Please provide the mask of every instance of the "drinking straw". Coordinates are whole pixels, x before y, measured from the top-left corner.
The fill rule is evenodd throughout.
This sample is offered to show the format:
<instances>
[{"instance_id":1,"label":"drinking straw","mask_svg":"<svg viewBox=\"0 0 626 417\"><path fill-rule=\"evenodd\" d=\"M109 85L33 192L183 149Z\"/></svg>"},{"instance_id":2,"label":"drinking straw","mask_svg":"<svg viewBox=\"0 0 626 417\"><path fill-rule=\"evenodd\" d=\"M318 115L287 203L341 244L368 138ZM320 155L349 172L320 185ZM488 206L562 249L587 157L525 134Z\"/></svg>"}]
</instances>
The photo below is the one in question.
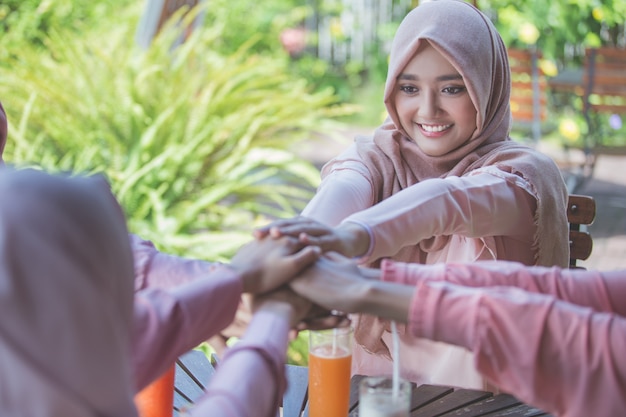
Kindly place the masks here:
<instances>
[{"instance_id":1,"label":"drinking straw","mask_svg":"<svg viewBox=\"0 0 626 417\"><path fill-rule=\"evenodd\" d=\"M392 338L393 362L393 367L392 390L392 395L395 399L399 394L399 361L400 363L399 354L399 340L396 323L395 321L391 321Z\"/></svg>"},{"instance_id":2,"label":"drinking straw","mask_svg":"<svg viewBox=\"0 0 626 417\"><path fill-rule=\"evenodd\" d=\"M338 330L337 328L333 328L332 347L332 356L335 357L337 353L336 354L337 346Z\"/></svg>"}]
</instances>

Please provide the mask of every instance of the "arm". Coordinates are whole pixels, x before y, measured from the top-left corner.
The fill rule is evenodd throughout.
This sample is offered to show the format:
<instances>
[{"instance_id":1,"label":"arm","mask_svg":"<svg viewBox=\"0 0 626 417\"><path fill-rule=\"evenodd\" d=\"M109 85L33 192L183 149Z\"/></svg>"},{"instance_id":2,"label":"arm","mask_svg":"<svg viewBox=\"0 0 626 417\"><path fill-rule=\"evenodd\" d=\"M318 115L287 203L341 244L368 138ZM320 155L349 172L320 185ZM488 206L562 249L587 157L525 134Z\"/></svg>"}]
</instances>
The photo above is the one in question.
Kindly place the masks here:
<instances>
[{"instance_id":1,"label":"arm","mask_svg":"<svg viewBox=\"0 0 626 417\"><path fill-rule=\"evenodd\" d=\"M347 216L370 207L374 204L374 194L367 170L360 162L352 161L334 164L334 168L328 170L328 174L325 175L315 195L302 212L302 216L308 217L330 226L336 226Z\"/></svg>"},{"instance_id":2,"label":"arm","mask_svg":"<svg viewBox=\"0 0 626 417\"><path fill-rule=\"evenodd\" d=\"M376 270L355 267L353 262L322 259L291 283L295 291L329 308L341 309L347 312L372 314L399 321L409 321L409 331L415 336L462 346L474 352L477 369L496 385L526 402L559 415L618 415L626 406L626 397L622 391L626 383L626 361L622 353L626 337L626 319L621 315L606 313L560 300L548 295L533 293L518 288L503 286L474 288L461 286L436 279L438 274L446 269L436 265L415 269L424 271L427 279L415 285L376 281ZM604 273L605 281L611 281L610 287L623 294L626 281L623 272ZM580 273L578 279L588 276L595 282L595 273ZM494 264L506 268L509 263L499 262ZM448 269L458 268L452 264Z\"/></svg>"},{"instance_id":3,"label":"arm","mask_svg":"<svg viewBox=\"0 0 626 417\"><path fill-rule=\"evenodd\" d=\"M519 263L498 261L486 261L473 263L424 265L394 262L385 259L381 266L383 280L404 283L414 285L423 280L445 281L465 286L478 287L513 286L530 292L547 294L578 305L590 307L597 311L613 312L626 317L626 306L623 301L626 297L626 271L613 271L607 272L541 267L528 267Z\"/></svg>"},{"instance_id":4,"label":"arm","mask_svg":"<svg viewBox=\"0 0 626 417\"><path fill-rule=\"evenodd\" d=\"M137 387L141 388L165 370L180 355L216 333L232 321L241 293L263 294L285 284L300 271L318 258L319 250L313 247L304 247L296 239L285 237L277 240L271 239L255 240L241 247L231 260L230 265L217 267L210 273L195 281L166 290L155 288L151 288L137 292L135 297L133 355Z\"/></svg>"},{"instance_id":5,"label":"arm","mask_svg":"<svg viewBox=\"0 0 626 417\"><path fill-rule=\"evenodd\" d=\"M350 257L360 257L362 263L379 258L396 254L403 247L417 244L423 240L436 236L457 234L469 237L498 236L511 236L531 246L534 241L534 219L536 208L536 200L528 190L529 185L518 176L504 172L492 167L491 171L464 177L451 177L444 179L430 179L413 185L373 206L348 216L337 227L331 227L311 219L302 218L279 221L265 228L274 236L290 235L297 236L305 243L319 246L325 251L335 251ZM527 219L527 221L511 221L511 219Z\"/></svg>"},{"instance_id":6,"label":"arm","mask_svg":"<svg viewBox=\"0 0 626 417\"><path fill-rule=\"evenodd\" d=\"M168 290L153 288L139 291L135 294L133 340L132 352L136 387L138 391L165 371L183 353L195 347L227 326L233 319L243 288L240 277L229 268L223 267L214 271L214 275Z\"/></svg>"},{"instance_id":7,"label":"arm","mask_svg":"<svg viewBox=\"0 0 626 417\"><path fill-rule=\"evenodd\" d=\"M558 300L549 296L531 293L515 288L499 287L475 289L442 282L424 282L418 286L411 308L409 329L413 335L466 347L474 353L477 369L496 385L526 402L552 413L565 416L618 415L626 408L626 397L623 390L626 385L626 361L623 354L623 347L626 342L626 318L614 314L602 313Z\"/></svg>"},{"instance_id":8,"label":"arm","mask_svg":"<svg viewBox=\"0 0 626 417\"><path fill-rule=\"evenodd\" d=\"M228 417L247 416L274 417L286 386L284 367L290 325L288 311L282 314L278 311L261 310L255 314L243 338L233 347L228 350L224 358L219 364L217 373L212 377L204 395L191 410L191 416L205 416Z\"/></svg>"},{"instance_id":9,"label":"arm","mask_svg":"<svg viewBox=\"0 0 626 417\"><path fill-rule=\"evenodd\" d=\"M192 410L191 416L273 416L280 403L280 399L286 387L284 372L285 353L287 346L289 326L286 318L274 314L259 312L254 316L246 333L236 346L228 351L207 388L205 394L196 404Z\"/></svg>"},{"instance_id":10,"label":"arm","mask_svg":"<svg viewBox=\"0 0 626 417\"><path fill-rule=\"evenodd\" d=\"M413 185L388 198L374 206L346 218L340 228L346 223L355 222L369 226L373 235L370 258L375 259L393 255L403 247L416 244L423 240L436 236L457 234L468 237L497 236L515 236L532 244L534 235L531 227L536 209L536 201L528 191L528 184L519 177L493 168L492 171L461 177L450 177L443 179L429 179ZM528 219L528 221L511 221L511 219Z\"/></svg>"},{"instance_id":11,"label":"arm","mask_svg":"<svg viewBox=\"0 0 626 417\"><path fill-rule=\"evenodd\" d=\"M167 254L158 251L152 242L144 240L133 234L129 235L134 258L135 278L135 291L147 288L172 288L182 284L189 283L206 276L215 270L221 268L221 264L200 260L189 259Z\"/></svg>"},{"instance_id":12,"label":"arm","mask_svg":"<svg viewBox=\"0 0 626 417\"><path fill-rule=\"evenodd\" d=\"M315 195L305 208L299 217L275 221L254 231L254 235L259 239L268 235L276 236L289 235L296 237L307 234L320 237L326 242L317 239L312 243L305 237L302 241L320 246L324 251L339 251L349 256L358 252L366 252L369 241L368 231L360 226L346 228L342 229L341 236L334 236L334 228L347 216L374 205L374 188L368 169L360 160L355 147L351 146L338 158L328 163L322 170L323 179ZM355 231L359 234L364 233L366 241L363 249L353 247L353 242L363 243L363 239L351 233Z\"/></svg>"},{"instance_id":13,"label":"arm","mask_svg":"<svg viewBox=\"0 0 626 417\"><path fill-rule=\"evenodd\" d=\"M411 301L415 286L380 281L380 270L372 268L364 268L357 266L356 261L349 259L337 254L328 254L306 269L294 280L290 284L291 288L300 295L329 310L337 310L347 313L365 313L402 322L406 322Z\"/></svg>"}]
</instances>

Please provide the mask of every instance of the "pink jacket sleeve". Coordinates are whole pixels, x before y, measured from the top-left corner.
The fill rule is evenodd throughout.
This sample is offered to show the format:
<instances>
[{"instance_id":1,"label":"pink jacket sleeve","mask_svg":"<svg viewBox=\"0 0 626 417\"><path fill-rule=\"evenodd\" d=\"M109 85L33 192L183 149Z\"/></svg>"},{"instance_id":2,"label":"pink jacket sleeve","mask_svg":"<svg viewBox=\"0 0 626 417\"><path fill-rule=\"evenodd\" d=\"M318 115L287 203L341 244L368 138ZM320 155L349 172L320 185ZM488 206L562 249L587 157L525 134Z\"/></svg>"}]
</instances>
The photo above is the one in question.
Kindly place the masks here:
<instances>
[{"instance_id":1,"label":"pink jacket sleeve","mask_svg":"<svg viewBox=\"0 0 626 417\"><path fill-rule=\"evenodd\" d=\"M243 338L233 347L227 351L224 358L218 365L218 371L211 380L204 395L191 410L191 416L240 417L248 416L269 417L276 416L281 399L286 387L284 368L288 338L289 324L285 318L265 312L255 314Z\"/></svg>"},{"instance_id":2,"label":"pink jacket sleeve","mask_svg":"<svg viewBox=\"0 0 626 417\"><path fill-rule=\"evenodd\" d=\"M403 247L416 244L423 240L434 236L451 235L460 235L471 238L487 236L517 236L519 240L527 240L530 245L533 241L534 231L531 226L536 202L528 190L529 184L516 175L506 173L493 167L489 169L469 176L430 179L414 184L366 210L351 215L343 221L352 221L369 226L373 235L369 255L371 260L394 255ZM511 222L511 218L531 220Z\"/></svg>"},{"instance_id":3,"label":"pink jacket sleeve","mask_svg":"<svg viewBox=\"0 0 626 417\"><path fill-rule=\"evenodd\" d=\"M134 258L135 276L135 291L146 288L172 288L185 283L191 282L206 276L222 264L216 263L200 260L188 259L167 254L158 251L155 247L152 242L144 240L133 234L129 235Z\"/></svg>"},{"instance_id":4,"label":"pink jacket sleeve","mask_svg":"<svg viewBox=\"0 0 626 417\"><path fill-rule=\"evenodd\" d=\"M626 319L623 315L624 306L615 302L624 299L626 288L626 272L618 271L601 274L597 272L534 267L530 268L500 262L462 265L430 266L424 268L424 280L418 276L423 268L407 267L403 272L386 270L384 279L408 282L418 282L409 315L409 329L413 335L466 347L473 352L477 369L494 384L525 402L559 416L621 415L626 408L626 357L622 354L626 342ZM484 286L479 288L458 285L466 283Z\"/></svg>"},{"instance_id":5,"label":"pink jacket sleeve","mask_svg":"<svg viewBox=\"0 0 626 417\"><path fill-rule=\"evenodd\" d=\"M612 312L626 317L626 304L622 301L626 299L626 271L599 272L576 269L564 269L557 267L524 266L520 263L496 261L484 261L472 263L423 265L411 263L403 263L384 260L381 266L383 270L383 280L412 284L427 280L440 280L465 286L478 287L503 286L514 286L530 292L548 294L563 300L599 311Z\"/></svg>"},{"instance_id":6,"label":"pink jacket sleeve","mask_svg":"<svg viewBox=\"0 0 626 417\"><path fill-rule=\"evenodd\" d=\"M228 267L223 266L204 278L168 290L156 288L150 288L136 292L134 300L134 325L132 354L135 373L135 382L138 391L169 368L180 355L195 347L230 324L234 317L242 291L242 285L238 275Z\"/></svg>"},{"instance_id":7,"label":"pink jacket sleeve","mask_svg":"<svg viewBox=\"0 0 626 417\"><path fill-rule=\"evenodd\" d=\"M371 235L370 248L360 262L366 262L395 254L402 248L435 236L455 234L470 237L497 236L516 236L520 241L527 240L531 245L534 239L534 231L531 226L536 206L530 184L520 177L492 166L477 170L469 176L430 179L413 185L376 204L371 175L359 157L355 148L351 147L342 154L343 160L323 169L324 178L316 194L303 211L302 216L310 217L331 226L335 226L344 221L356 222L367 228ZM510 222L511 218L526 219L530 221Z\"/></svg>"}]
</instances>

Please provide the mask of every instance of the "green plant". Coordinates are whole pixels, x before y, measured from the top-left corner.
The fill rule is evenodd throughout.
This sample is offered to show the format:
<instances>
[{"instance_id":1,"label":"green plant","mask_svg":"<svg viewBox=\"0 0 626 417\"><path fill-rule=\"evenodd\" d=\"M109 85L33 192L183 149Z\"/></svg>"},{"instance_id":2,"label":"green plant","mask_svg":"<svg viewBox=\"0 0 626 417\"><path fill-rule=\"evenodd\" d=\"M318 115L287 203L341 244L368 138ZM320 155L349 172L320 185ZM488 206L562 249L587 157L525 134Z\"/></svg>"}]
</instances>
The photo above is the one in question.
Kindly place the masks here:
<instances>
[{"instance_id":1,"label":"green plant","mask_svg":"<svg viewBox=\"0 0 626 417\"><path fill-rule=\"evenodd\" d=\"M8 60L19 57L21 51L19 47L27 43L33 46L43 47L49 30L63 28L64 31L77 34L100 25L105 28L108 19L113 20L120 10L132 5L136 7L141 3L130 0L100 0L96 2L89 2L70 0L2 0L0 4L0 36L2 40L2 48L0 48L0 65L7 64Z\"/></svg>"},{"instance_id":2,"label":"green plant","mask_svg":"<svg viewBox=\"0 0 626 417\"><path fill-rule=\"evenodd\" d=\"M477 5L491 17L507 45L519 47L537 46L547 58L555 60L561 66L580 64L585 46L594 47L604 44L614 45L624 41L624 23L626 19L626 2L619 0L571 0L567 1L521 0L513 2L509 0L479 0Z\"/></svg>"},{"instance_id":3,"label":"green plant","mask_svg":"<svg viewBox=\"0 0 626 417\"><path fill-rule=\"evenodd\" d=\"M268 218L294 215L310 196L319 176L317 169L289 151L297 142L333 125L332 119L343 111L330 91L311 93L303 80L290 76L285 69L285 61L248 53L251 45L245 45L228 57L210 47L221 35L219 28L198 30L182 45L174 47L180 35L173 22L146 51L139 50L132 41L135 16L130 16L103 39L51 31L45 42L46 49L23 47L17 62L9 69L0 69L0 93L10 118L10 140L6 150L6 160L19 165L36 165L52 171L68 170L92 173L101 172L107 176L128 217L131 231L151 240L164 251L215 260L226 258L249 237L253 225Z\"/></svg>"}]
</instances>

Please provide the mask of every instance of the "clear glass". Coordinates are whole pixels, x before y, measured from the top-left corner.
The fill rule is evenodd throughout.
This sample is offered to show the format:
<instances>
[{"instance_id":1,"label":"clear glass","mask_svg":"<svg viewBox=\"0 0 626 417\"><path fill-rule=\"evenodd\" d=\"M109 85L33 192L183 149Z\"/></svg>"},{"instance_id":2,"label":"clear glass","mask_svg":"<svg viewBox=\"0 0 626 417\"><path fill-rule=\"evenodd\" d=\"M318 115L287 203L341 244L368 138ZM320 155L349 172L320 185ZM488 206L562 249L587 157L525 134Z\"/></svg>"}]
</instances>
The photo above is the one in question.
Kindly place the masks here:
<instances>
[{"instance_id":1,"label":"clear glass","mask_svg":"<svg viewBox=\"0 0 626 417\"><path fill-rule=\"evenodd\" d=\"M401 379L398 382L398 389L394 396L392 377L366 377L360 382L359 389L359 417L409 417L410 410L411 390L411 382Z\"/></svg>"}]
</instances>

